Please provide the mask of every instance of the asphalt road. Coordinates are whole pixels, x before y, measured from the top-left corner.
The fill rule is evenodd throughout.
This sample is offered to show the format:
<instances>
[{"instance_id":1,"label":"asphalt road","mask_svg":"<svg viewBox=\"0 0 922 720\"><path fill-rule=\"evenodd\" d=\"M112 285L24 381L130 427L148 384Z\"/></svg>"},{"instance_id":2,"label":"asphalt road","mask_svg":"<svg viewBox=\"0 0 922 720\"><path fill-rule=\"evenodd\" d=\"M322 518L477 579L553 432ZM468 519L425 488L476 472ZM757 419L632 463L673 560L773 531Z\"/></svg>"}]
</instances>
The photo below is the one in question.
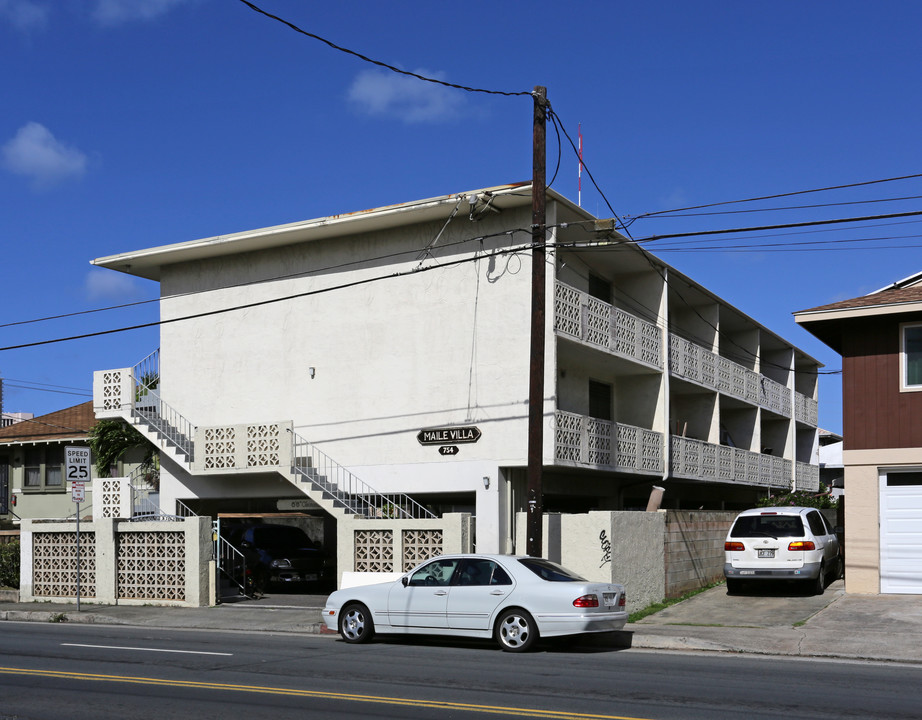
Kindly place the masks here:
<instances>
[{"instance_id":1,"label":"asphalt road","mask_svg":"<svg viewBox=\"0 0 922 720\"><path fill-rule=\"evenodd\" d=\"M7 622L0 643L0 720L181 718L185 720L324 717L339 718L587 717L661 720L835 718L918 718L922 700L922 668L900 665L617 650L596 639L581 643L549 643L534 653L515 655L500 652L493 643L424 639L382 641L355 647L329 636L182 630L166 631L127 627Z\"/></svg>"}]
</instances>

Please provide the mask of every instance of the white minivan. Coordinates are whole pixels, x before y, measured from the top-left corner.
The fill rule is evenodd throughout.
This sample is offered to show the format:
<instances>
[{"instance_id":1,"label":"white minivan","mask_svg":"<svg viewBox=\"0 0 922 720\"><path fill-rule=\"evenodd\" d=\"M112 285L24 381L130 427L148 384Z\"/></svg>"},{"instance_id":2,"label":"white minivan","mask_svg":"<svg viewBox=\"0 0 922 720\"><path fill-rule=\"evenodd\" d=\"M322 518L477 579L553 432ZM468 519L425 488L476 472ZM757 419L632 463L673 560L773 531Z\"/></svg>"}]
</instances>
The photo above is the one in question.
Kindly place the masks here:
<instances>
[{"instance_id":1,"label":"white minivan","mask_svg":"<svg viewBox=\"0 0 922 720\"><path fill-rule=\"evenodd\" d=\"M842 566L839 542L834 529L818 509L805 507L782 506L751 509L743 512L734 520L725 542L725 563L724 570L728 593L735 593L744 580L801 580L817 594L822 594L828 581L840 577Z\"/></svg>"}]
</instances>

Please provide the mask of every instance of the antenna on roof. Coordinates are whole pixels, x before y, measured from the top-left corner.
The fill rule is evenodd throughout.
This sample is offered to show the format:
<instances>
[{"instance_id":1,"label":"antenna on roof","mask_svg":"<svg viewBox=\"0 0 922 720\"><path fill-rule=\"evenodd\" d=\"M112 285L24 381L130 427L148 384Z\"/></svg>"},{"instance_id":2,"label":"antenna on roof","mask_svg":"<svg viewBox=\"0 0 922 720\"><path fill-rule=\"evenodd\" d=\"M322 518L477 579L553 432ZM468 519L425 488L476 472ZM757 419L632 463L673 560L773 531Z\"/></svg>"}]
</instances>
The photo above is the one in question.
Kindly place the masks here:
<instances>
[{"instance_id":1,"label":"antenna on roof","mask_svg":"<svg viewBox=\"0 0 922 720\"><path fill-rule=\"evenodd\" d=\"M578 155L579 159L578 182L578 204L581 208L581 176L583 165L583 140L581 130L581 122L578 125Z\"/></svg>"}]
</instances>

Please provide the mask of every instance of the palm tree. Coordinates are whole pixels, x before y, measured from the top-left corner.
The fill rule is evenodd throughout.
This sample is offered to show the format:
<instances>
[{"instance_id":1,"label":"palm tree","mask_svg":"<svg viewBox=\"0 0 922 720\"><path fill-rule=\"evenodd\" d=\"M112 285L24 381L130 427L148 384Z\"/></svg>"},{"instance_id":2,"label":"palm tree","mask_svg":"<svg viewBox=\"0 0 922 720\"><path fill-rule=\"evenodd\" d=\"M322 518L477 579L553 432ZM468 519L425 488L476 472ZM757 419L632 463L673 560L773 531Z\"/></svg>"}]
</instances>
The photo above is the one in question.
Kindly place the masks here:
<instances>
[{"instance_id":1,"label":"palm tree","mask_svg":"<svg viewBox=\"0 0 922 720\"><path fill-rule=\"evenodd\" d=\"M155 446L134 427L119 419L101 419L90 429L88 442L95 458L95 466L98 477L109 477L111 467L130 450L136 449L144 451L141 467L146 468L150 475L156 476L159 469L159 458Z\"/></svg>"}]
</instances>

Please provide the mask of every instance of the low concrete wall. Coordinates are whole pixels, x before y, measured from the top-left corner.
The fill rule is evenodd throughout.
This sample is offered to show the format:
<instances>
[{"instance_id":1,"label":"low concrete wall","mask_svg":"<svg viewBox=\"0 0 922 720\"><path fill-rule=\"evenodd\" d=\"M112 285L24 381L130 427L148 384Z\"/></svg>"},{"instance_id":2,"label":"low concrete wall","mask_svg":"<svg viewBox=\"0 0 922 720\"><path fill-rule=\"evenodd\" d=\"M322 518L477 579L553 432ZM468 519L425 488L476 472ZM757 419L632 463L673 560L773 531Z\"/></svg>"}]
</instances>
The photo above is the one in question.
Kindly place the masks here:
<instances>
[{"instance_id":1,"label":"low concrete wall","mask_svg":"<svg viewBox=\"0 0 922 720\"><path fill-rule=\"evenodd\" d=\"M212 532L210 518L194 517L177 522L134 522L106 519L80 523L80 569L81 601L101 604L203 606L214 604ZM24 520L21 529L21 567L20 598L22 602L44 601L77 602L76 522Z\"/></svg>"},{"instance_id":2,"label":"low concrete wall","mask_svg":"<svg viewBox=\"0 0 922 720\"><path fill-rule=\"evenodd\" d=\"M738 513L734 511L677 511L671 510L666 512L664 547L665 581L665 597L674 598L707 585L724 580L723 569L725 560L724 545L729 528Z\"/></svg>"},{"instance_id":3,"label":"low concrete wall","mask_svg":"<svg viewBox=\"0 0 922 720\"><path fill-rule=\"evenodd\" d=\"M396 520L390 519L342 518L337 521L337 587L343 587L343 573L351 573L349 582L356 583L355 574L361 574L370 578L379 573L391 573L402 574L416 565L437 555L471 552L473 546L472 515L465 513L446 513L441 518Z\"/></svg>"},{"instance_id":4,"label":"low concrete wall","mask_svg":"<svg viewBox=\"0 0 922 720\"><path fill-rule=\"evenodd\" d=\"M664 558L665 512L601 511L571 515L548 514L544 516L543 555L593 581L622 583L626 588L628 612L636 611L662 600L666 595ZM526 546L526 513L518 513L517 518L516 546L521 554Z\"/></svg>"}]
</instances>

